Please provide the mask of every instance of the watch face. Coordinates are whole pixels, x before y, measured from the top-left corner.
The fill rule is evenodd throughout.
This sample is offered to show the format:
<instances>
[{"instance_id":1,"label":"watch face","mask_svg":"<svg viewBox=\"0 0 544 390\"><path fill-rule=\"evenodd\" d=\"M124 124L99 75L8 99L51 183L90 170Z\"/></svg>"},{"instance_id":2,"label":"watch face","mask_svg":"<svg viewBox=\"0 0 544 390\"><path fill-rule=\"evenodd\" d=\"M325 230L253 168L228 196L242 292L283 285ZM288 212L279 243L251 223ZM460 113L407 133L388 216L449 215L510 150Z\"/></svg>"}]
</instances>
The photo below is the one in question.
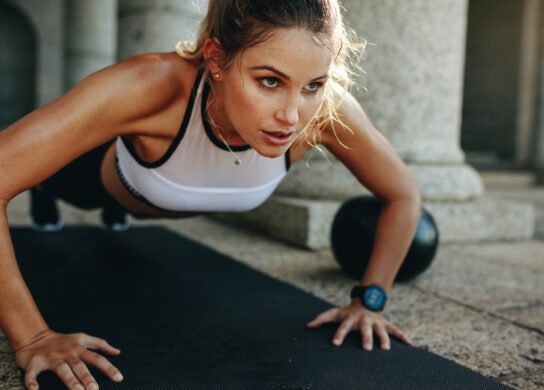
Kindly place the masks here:
<instances>
[{"instance_id":1,"label":"watch face","mask_svg":"<svg viewBox=\"0 0 544 390\"><path fill-rule=\"evenodd\" d=\"M382 291L375 287L370 286L365 290L363 298L365 305L371 310L376 310L374 311L382 310L385 304L385 297Z\"/></svg>"}]
</instances>

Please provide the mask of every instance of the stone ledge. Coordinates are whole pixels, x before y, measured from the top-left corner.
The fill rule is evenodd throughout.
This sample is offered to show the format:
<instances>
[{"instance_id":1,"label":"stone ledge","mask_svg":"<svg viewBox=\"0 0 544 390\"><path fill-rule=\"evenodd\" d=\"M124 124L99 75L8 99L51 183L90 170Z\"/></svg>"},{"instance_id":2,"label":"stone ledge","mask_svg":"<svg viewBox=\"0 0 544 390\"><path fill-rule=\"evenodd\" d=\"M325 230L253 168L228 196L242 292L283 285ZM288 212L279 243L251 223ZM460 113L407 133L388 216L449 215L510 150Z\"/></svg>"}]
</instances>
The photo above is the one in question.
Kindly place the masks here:
<instances>
[{"instance_id":1,"label":"stone ledge","mask_svg":"<svg viewBox=\"0 0 544 390\"><path fill-rule=\"evenodd\" d=\"M278 187L276 194L280 196L313 199L341 200L352 197L370 193L345 166L328 153L329 162L313 151L315 157L307 158L303 161L293 165L286 177ZM449 164L411 163L408 167L415 179L423 198L430 201L465 201L481 197L485 193L481 178L474 168L466 164Z\"/></svg>"},{"instance_id":2,"label":"stone ledge","mask_svg":"<svg viewBox=\"0 0 544 390\"><path fill-rule=\"evenodd\" d=\"M533 237L535 216L533 206L524 204L494 200L485 198L469 202L433 202L425 203L425 207L431 212L439 226L441 241L445 243L460 242L473 242L515 240L528 240ZM342 202L335 201L312 200L279 196L273 196L259 208L245 213L229 214L216 214L212 218L235 224L247 224L272 236L306 248L316 249L329 247L330 227L335 214Z\"/></svg>"},{"instance_id":3,"label":"stone ledge","mask_svg":"<svg viewBox=\"0 0 544 390\"><path fill-rule=\"evenodd\" d=\"M535 214L534 205L498 200L484 197L474 201L458 203L452 202L426 203L425 207L432 213L440 229L442 242L488 242L510 240L530 240L534 237Z\"/></svg>"},{"instance_id":4,"label":"stone ledge","mask_svg":"<svg viewBox=\"0 0 544 390\"><path fill-rule=\"evenodd\" d=\"M528 240L533 237L535 229L535 215L534 206L526 204L484 197L478 200L470 202L428 202L424 205L433 215L439 227L442 243L465 242L491 242L521 240ZM267 202L257 209L244 213L221 213L210 216L210 218L258 230L271 236L305 248L317 249L329 247L330 227L335 214L342 202L338 201L313 200L279 196L272 196ZM57 202L65 223L99 224L99 211L83 212L61 202ZM8 207L9 225L28 225L28 196L26 192L13 200Z\"/></svg>"},{"instance_id":5,"label":"stone ledge","mask_svg":"<svg viewBox=\"0 0 544 390\"><path fill-rule=\"evenodd\" d=\"M480 176L485 186L486 190L493 190L497 189L508 190L524 188L533 188L536 184L536 177L534 173L527 171L497 171L479 171Z\"/></svg>"}]
</instances>

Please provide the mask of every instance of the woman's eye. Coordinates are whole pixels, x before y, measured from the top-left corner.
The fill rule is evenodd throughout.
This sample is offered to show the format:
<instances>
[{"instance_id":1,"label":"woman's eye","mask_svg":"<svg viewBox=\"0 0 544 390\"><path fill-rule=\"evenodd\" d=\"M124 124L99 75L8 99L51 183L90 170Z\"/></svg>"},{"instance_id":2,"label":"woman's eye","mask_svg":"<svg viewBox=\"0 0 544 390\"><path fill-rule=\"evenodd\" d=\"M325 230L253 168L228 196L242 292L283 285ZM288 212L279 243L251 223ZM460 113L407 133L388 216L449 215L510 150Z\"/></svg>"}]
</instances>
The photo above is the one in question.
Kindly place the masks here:
<instances>
[{"instance_id":1,"label":"woman's eye","mask_svg":"<svg viewBox=\"0 0 544 390\"><path fill-rule=\"evenodd\" d=\"M319 90L322 85L322 84L318 82L314 82L306 85L305 89L309 92L316 92Z\"/></svg>"},{"instance_id":2,"label":"woman's eye","mask_svg":"<svg viewBox=\"0 0 544 390\"><path fill-rule=\"evenodd\" d=\"M269 88L274 88L278 86L278 79L273 77L266 77L261 79L261 83L264 87Z\"/></svg>"}]
</instances>

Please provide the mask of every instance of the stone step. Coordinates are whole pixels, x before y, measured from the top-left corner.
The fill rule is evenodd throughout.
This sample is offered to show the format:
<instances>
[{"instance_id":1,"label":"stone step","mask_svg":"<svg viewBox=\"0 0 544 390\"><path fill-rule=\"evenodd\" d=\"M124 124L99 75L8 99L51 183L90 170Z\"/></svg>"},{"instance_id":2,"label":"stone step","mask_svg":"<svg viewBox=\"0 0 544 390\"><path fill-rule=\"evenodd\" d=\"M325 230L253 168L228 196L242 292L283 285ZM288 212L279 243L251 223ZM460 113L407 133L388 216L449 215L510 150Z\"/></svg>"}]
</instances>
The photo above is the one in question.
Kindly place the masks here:
<instances>
[{"instance_id":1,"label":"stone step","mask_svg":"<svg viewBox=\"0 0 544 390\"><path fill-rule=\"evenodd\" d=\"M425 207L432 213L439 227L441 242L447 243L462 242L495 242L507 240L527 240L533 237L535 229L535 211L533 206L527 203L495 198L490 195L473 202L454 202L426 203ZM341 203L337 201L312 200L279 196L272 196L263 206L246 213L225 213L215 214L211 218L246 228L256 229L271 236L302 247L317 249L329 247L330 228L335 214ZM63 202L57 202L65 224L99 224L99 211L81 211ZM28 194L25 192L11 201L8 207L8 219L11 225L28 225ZM540 237L544 237L544 222L536 225ZM539 207L539 215L542 220L544 216Z\"/></svg>"},{"instance_id":2,"label":"stone step","mask_svg":"<svg viewBox=\"0 0 544 390\"><path fill-rule=\"evenodd\" d=\"M536 176L534 173L527 171L481 171L479 172L485 187L486 191L497 189L524 189L536 186Z\"/></svg>"},{"instance_id":3,"label":"stone step","mask_svg":"<svg viewBox=\"0 0 544 390\"><path fill-rule=\"evenodd\" d=\"M499 157L496 153L492 152L478 151L468 151L464 150L465 154L465 159L466 163L474 167L479 171L492 170L515 170L520 168L520 164L513 159L509 158L503 158Z\"/></svg>"},{"instance_id":4,"label":"stone step","mask_svg":"<svg viewBox=\"0 0 544 390\"><path fill-rule=\"evenodd\" d=\"M544 239L544 186L533 186L526 188L518 188L514 189L508 188L493 188L486 193L489 198L497 199L503 201L531 204L535 207L535 232L534 239Z\"/></svg>"},{"instance_id":5,"label":"stone step","mask_svg":"<svg viewBox=\"0 0 544 390\"><path fill-rule=\"evenodd\" d=\"M534 207L528 204L511 202L484 197L470 202L448 202L426 203L425 207L432 213L439 228L441 243L465 242L493 242L509 240L529 240L534 236L535 216ZM301 246L313 249L329 248L330 229L335 214L341 203L336 201L311 200L278 196L273 196L264 205L247 213L227 214L217 214L212 217L230 223L248 225L274 237Z\"/></svg>"}]
</instances>

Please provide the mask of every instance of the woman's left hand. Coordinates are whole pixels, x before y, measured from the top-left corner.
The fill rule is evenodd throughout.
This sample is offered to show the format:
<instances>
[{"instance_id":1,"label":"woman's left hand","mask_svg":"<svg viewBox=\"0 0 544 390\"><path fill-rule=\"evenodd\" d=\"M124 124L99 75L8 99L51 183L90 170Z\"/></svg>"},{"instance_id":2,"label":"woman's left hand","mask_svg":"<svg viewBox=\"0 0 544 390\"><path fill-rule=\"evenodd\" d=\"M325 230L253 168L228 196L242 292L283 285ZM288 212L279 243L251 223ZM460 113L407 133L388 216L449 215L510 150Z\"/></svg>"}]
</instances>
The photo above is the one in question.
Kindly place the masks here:
<instances>
[{"instance_id":1,"label":"woman's left hand","mask_svg":"<svg viewBox=\"0 0 544 390\"><path fill-rule=\"evenodd\" d=\"M408 345L412 344L411 339L396 327L384 319L381 312L374 312L369 310L364 307L359 299L353 299L351 303L341 308L332 308L320 314L313 320L305 325L310 329L315 329L326 323L335 322L341 322L333 340L334 346L340 346L349 332L353 330L358 330L361 332L363 349L370 351L373 349L373 337L374 333L379 337L382 350L390 350L390 339L389 335L393 335Z\"/></svg>"}]
</instances>

